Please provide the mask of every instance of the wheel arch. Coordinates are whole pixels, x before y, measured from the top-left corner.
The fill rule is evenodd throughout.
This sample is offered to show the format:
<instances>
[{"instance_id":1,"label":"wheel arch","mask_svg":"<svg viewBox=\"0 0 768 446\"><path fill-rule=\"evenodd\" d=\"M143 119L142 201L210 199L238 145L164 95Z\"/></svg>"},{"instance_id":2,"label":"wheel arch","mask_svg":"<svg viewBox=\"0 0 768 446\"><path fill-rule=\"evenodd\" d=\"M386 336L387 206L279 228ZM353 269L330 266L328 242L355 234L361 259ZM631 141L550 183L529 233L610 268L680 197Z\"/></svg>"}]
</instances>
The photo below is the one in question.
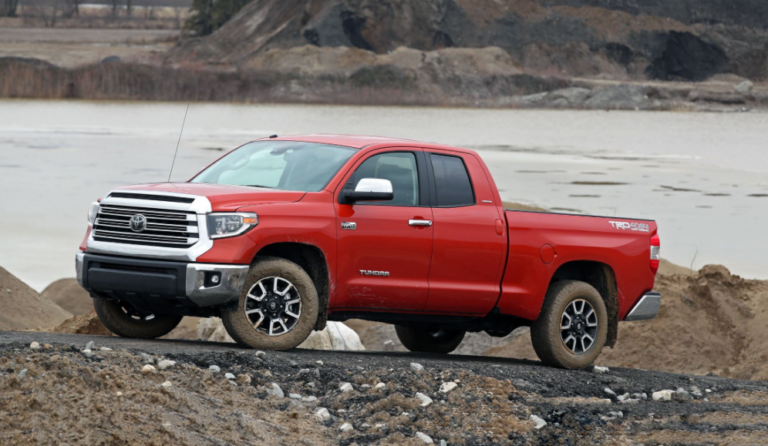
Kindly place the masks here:
<instances>
[{"instance_id":1,"label":"wheel arch","mask_svg":"<svg viewBox=\"0 0 768 446\"><path fill-rule=\"evenodd\" d=\"M582 261L572 261L565 263L558 268L553 275L549 284L548 289L555 283L562 280L577 280L585 282L591 285L599 292L605 303L608 315L609 323L606 342L606 346L613 347L617 341L618 333L618 315L619 309L618 294L618 290L614 271L608 264L596 261Z\"/></svg>"},{"instance_id":2,"label":"wheel arch","mask_svg":"<svg viewBox=\"0 0 768 446\"><path fill-rule=\"evenodd\" d=\"M325 255L321 249L313 245L295 242L278 242L267 245L261 248L255 255L252 263L257 261L261 257L278 257L294 262L303 268L311 278L318 292L319 304L318 318L314 330L321 330L325 328L328 318L328 313L330 286L330 281L328 265Z\"/></svg>"}]
</instances>

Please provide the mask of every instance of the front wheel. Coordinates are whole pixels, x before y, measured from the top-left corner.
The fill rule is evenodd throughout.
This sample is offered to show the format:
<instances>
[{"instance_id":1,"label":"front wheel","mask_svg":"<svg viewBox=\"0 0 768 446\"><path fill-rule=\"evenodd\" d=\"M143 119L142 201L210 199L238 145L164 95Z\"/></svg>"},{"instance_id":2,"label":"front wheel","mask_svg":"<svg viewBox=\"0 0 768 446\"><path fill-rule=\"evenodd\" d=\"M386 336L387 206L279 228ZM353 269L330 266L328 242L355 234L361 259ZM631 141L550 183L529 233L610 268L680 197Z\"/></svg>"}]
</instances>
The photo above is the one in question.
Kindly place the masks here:
<instances>
[{"instance_id":1,"label":"front wheel","mask_svg":"<svg viewBox=\"0 0 768 446\"><path fill-rule=\"evenodd\" d=\"M463 330L451 330L439 328L425 329L396 325L395 327L396 333L400 341L408 350L416 352L437 353L442 353L446 354L455 350L463 340L466 332Z\"/></svg>"},{"instance_id":2,"label":"front wheel","mask_svg":"<svg viewBox=\"0 0 768 446\"><path fill-rule=\"evenodd\" d=\"M183 317L175 315L163 315L144 313L137 310L129 304L121 301L93 298L95 312L102 323L109 331L119 336L124 337L150 339L161 337L169 333L179 324Z\"/></svg>"},{"instance_id":3,"label":"front wheel","mask_svg":"<svg viewBox=\"0 0 768 446\"><path fill-rule=\"evenodd\" d=\"M563 280L553 284L548 291L539 317L531 327L531 336L533 347L541 361L547 364L568 369L582 369L591 365L600 354L607 338L608 318L605 303L597 290L588 283L571 280Z\"/></svg>"},{"instance_id":4,"label":"front wheel","mask_svg":"<svg viewBox=\"0 0 768 446\"><path fill-rule=\"evenodd\" d=\"M236 306L221 310L221 318L228 333L239 344L253 348L275 350L286 350L298 346L312 333L318 317L319 303L317 291L309 275L298 265L288 260L280 258L263 258L255 263L250 270L243 290Z\"/></svg>"}]
</instances>

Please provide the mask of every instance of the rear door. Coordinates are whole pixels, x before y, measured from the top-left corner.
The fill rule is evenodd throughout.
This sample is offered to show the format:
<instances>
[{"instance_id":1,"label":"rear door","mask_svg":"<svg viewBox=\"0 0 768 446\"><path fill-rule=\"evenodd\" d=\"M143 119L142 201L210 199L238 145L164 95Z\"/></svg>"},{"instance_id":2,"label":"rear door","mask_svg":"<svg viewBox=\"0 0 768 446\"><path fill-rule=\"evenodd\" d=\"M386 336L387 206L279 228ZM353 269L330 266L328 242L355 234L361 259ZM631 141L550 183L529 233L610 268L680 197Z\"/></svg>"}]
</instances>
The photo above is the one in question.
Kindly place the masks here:
<instances>
[{"instance_id":1,"label":"rear door","mask_svg":"<svg viewBox=\"0 0 768 446\"><path fill-rule=\"evenodd\" d=\"M432 211L429 205L428 173L423 152L418 149L394 149L375 152L357 163L336 193L338 259L337 264L337 291L333 305L334 309L359 309L421 310L425 306L429 291L428 281L433 242ZM394 199L390 201L372 202L360 202L350 205L338 203L338 196L344 188L353 190L362 178L381 178L390 180L393 186Z\"/></svg>"},{"instance_id":2,"label":"rear door","mask_svg":"<svg viewBox=\"0 0 768 446\"><path fill-rule=\"evenodd\" d=\"M425 151L433 196L434 242L429 282L430 290L426 310L475 314L486 314L493 308L500 294L500 286L507 247L506 230L499 214L500 203L496 203L496 197L479 160L470 154L430 150Z\"/></svg>"}]
</instances>

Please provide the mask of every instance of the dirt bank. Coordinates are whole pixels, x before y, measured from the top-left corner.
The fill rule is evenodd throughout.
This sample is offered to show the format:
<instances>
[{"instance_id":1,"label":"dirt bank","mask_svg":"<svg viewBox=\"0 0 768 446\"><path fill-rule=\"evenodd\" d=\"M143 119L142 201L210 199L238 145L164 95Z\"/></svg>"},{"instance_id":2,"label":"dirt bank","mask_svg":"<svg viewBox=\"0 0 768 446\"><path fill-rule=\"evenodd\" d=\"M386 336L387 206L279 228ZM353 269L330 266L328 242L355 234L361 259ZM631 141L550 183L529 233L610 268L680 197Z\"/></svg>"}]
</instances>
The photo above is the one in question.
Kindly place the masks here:
<instances>
[{"instance_id":1,"label":"dirt bank","mask_svg":"<svg viewBox=\"0 0 768 446\"><path fill-rule=\"evenodd\" d=\"M566 371L505 359L476 360L458 357L420 357L416 355L337 353L304 350L260 353L217 344L174 341L141 341L110 338L39 333L0 333L0 440L3 444L56 443L83 444L158 444L203 445L252 443L286 445L425 444L419 434L439 445L441 439L452 445L517 445L688 444L694 440L714 445L763 444L768 440L763 428L768 421L768 406L764 406L768 388L764 384L711 377L694 377L618 369L600 375L587 371ZM678 401L653 401L652 392L670 388ZM619 394L638 393L638 399L625 404L605 392L605 387ZM532 415L540 417L547 424L536 430ZM150 362L157 370L141 373ZM29 348L32 341L40 343L39 351ZM176 361L169 368L162 358ZM85 347L90 340L96 343L86 352Z\"/></svg>"},{"instance_id":2,"label":"dirt bank","mask_svg":"<svg viewBox=\"0 0 768 446\"><path fill-rule=\"evenodd\" d=\"M619 324L618 344L612 349L605 349L598 360L600 364L688 374L713 374L743 379L768 380L768 282L744 279L729 273L724 266L709 265L696 272L664 262L657 279L656 290L662 293L662 306L659 314L655 320ZM486 351L484 355L535 359L529 335L529 333Z\"/></svg>"},{"instance_id":3,"label":"dirt bank","mask_svg":"<svg viewBox=\"0 0 768 446\"><path fill-rule=\"evenodd\" d=\"M52 327L57 325L73 315L38 293L6 270L0 266L0 301L4 305L0 315L0 330L15 330L32 329L38 327Z\"/></svg>"}]
</instances>

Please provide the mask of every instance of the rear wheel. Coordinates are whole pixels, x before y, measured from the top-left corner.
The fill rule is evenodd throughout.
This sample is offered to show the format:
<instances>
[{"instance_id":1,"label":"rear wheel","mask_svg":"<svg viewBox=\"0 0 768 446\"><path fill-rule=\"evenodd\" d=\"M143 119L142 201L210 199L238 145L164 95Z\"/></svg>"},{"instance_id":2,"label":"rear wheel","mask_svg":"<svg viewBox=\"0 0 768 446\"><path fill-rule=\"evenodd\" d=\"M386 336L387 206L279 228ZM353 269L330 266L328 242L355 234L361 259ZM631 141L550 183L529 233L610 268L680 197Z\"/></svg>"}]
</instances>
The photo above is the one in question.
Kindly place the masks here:
<instances>
[{"instance_id":1,"label":"rear wheel","mask_svg":"<svg viewBox=\"0 0 768 446\"><path fill-rule=\"evenodd\" d=\"M555 282L549 289L540 315L531 328L531 336L533 347L542 362L558 367L569 369L580 369L590 366L600 354L607 338L608 318L605 303L597 290L585 282L569 280Z\"/></svg>"},{"instance_id":2,"label":"rear wheel","mask_svg":"<svg viewBox=\"0 0 768 446\"><path fill-rule=\"evenodd\" d=\"M441 328L423 329L396 325L395 329L398 337L401 342L408 350L416 352L441 353L449 353L455 350L461 344L466 332L463 330L450 330Z\"/></svg>"},{"instance_id":3,"label":"rear wheel","mask_svg":"<svg viewBox=\"0 0 768 446\"><path fill-rule=\"evenodd\" d=\"M294 348L303 342L313 330L318 317L319 301L315 286L308 274L298 265L288 260L280 258L263 258L252 266L236 307L221 310L221 318L228 333L237 342L242 345L260 349L283 350Z\"/></svg>"},{"instance_id":4,"label":"rear wheel","mask_svg":"<svg viewBox=\"0 0 768 446\"><path fill-rule=\"evenodd\" d=\"M98 298L93 300L95 312L104 326L110 331L118 336L149 339L160 337L169 333L179 324L184 316L170 315L162 315L140 312L126 302Z\"/></svg>"}]
</instances>

